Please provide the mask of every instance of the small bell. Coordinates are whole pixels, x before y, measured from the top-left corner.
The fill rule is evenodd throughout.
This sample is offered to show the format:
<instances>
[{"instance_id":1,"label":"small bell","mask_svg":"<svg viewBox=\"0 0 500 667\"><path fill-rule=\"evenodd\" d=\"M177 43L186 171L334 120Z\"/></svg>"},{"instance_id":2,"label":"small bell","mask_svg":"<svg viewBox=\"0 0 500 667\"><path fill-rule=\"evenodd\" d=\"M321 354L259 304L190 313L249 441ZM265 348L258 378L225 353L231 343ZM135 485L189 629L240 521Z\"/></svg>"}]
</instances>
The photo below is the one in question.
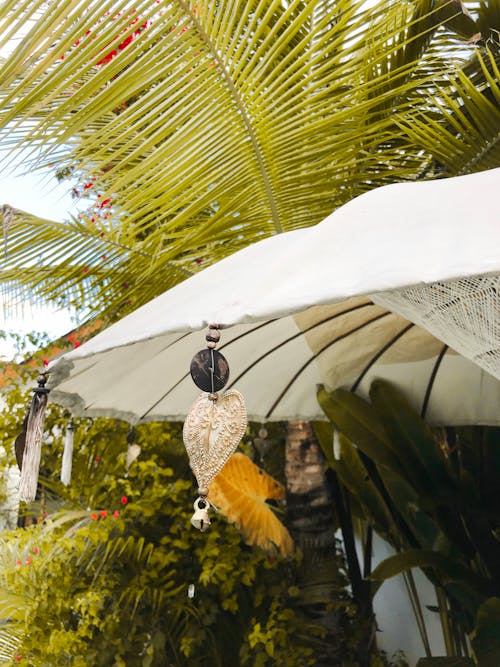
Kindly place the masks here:
<instances>
[{"instance_id":1,"label":"small bell","mask_svg":"<svg viewBox=\"0 0 500 667\"><path fill-rule=\"evenodd\" d=\"M211 524L209 516L208 511L210 504L207 499L202 497L198 497L193 506L194 506L195 511L191 519L191 524L202 532L206 532Z\"/></svg>"}]
</instances>

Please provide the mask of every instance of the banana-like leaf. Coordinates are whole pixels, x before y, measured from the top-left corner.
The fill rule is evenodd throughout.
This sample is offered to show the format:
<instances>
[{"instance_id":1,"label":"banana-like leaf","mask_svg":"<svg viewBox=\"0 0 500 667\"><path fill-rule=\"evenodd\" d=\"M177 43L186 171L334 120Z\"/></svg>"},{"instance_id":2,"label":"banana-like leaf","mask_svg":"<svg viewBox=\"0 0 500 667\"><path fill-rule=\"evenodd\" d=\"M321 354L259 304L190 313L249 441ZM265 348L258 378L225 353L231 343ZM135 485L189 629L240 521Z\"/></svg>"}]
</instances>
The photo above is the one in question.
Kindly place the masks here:
<instances>
[{"instance_id":1,"label":"banana-like leaf","mask_svg":"<svg viewBox=\"0 0 500 667\"><path fill-rule=\"evenodd\" d=\"M364 518L370 521L378 532L392 544L399 544L399 532L388 507L382 495L360 459L357 449L344 437L340 434L340 458L335 463L334 469L342 483L357 500L364 512Z\"/></svg>"},{"instance_id":2,"label":"banana-like leaf","mask_svg":"<svg viewBox=\"0 0 500 667\"><path fill-rule=\"evenodd\" d=\"M399 460L403 462L408 478L414 481L414 487L421 497L427 494L440 497L453 495L457 492L448 473L445 459L438 446L435 436L419 415L409 404L400 392L388 382L383 380L376 380L371 384L369 393L373 407L382 421L392 444L397 447L399 452Z\"/></svg>"},{"instance_id":3,"label":"banana-like leaf","mask_svg":"<svg viewBox=\"0 0 500 667\"><path fill-rule=\"evenodd\" d=\"M476 626L471 638L471 644L478 664L482 667L496 667L500 662L500 598L496 597L492 597L485 601L483 605L479 608L477 615Z\"/></svg>"},{"instance_id":4,"label":"banana-like leaf","mask_svg":"<svg viewBox=\"0 0 500 667\"><path fill-rule=\"evenodd\" d=\"M415 549L396 554L386 559L379 564L372 573L370 578L376 581L384 581L412 568L433 568L438 574L440 580L446 582L459 582L465 584L486 597L491 589L491 582L477 574L454 559L449 558L436 551Z\"/></svg>"},{"instance_id":5,"label":"banana-like leaf","mask_svg":"<svg viewBox=\"0 0 500 667\"><path fill-rule=\"evenodd\" d=\"M49 166L63 176L72 175L78 191L91 196L94 214L83 215L79 225L90 234L81 244L81 233L59 245L63 231L53 226L34 232L28 245L22 231L9 231L7 272L0 277L11 293L21 284L43 299L59 298L68 291L75 303L85 301L92 314L107 307L123 314L171 286L189 273L265 236L317 223L338 206L374 186L415 177L425 170L432 155L414 147L414 136L402 128L408 115L431 108L428 97L440 86L454 100L448 77L450 56L463 61L472 50L438 26L455 18L453 13L440 18L429 0L406 3L390 0L368 8L363 0L294 0L287 2L220 0L139 0L132 4L127 0L64 0L48 4L38 0L17 5L11 1L0 5L0 46L18 45L2 64L0 88L0 140L7 149L22 145L28 152L26 167ZM55 280L46 279L53 265ZM47 268L37 274L35 263Z\"/></svg>"},{"instance_id":6,"label":"banana-like leaf","mask_svg":"<svg viewBox=\"0 0 500 667\"><path fill-rule=\"evenodd\" d=\"M462 657L435 657L431 658L423 658L418 661L416 667L474 667L474 663L470 658Z\"/></svg>"},{"instance_id":7,"label":"banana-like leaf","mask_svg":"<svg viewBox=\"0 0 500 667\"><path fill-rule=\"evenodd\" d=\"M385 431L383 422L369 403L353 393L345 390L339 389L329 393L323 386L319 386L317 393L318 403L333 424L352 442L358 446L360 450L375 462L399 474L403 473L399 460L391 447L391 443Z\"/></svg>"},{"instance_id":8,"label":"banana-like leaf","mask_svg":"<svg viewBox=\"0 0 500 667\"><path fill-rule=\"evenodd\" d=\"M422 511L420 500L412 486L402 477L392 473L387 470L380 470L380 474L386 489L395 507L411 530L420 547L424 549L437 549L439 545L441 551L445 550L445 546L447 541L445 536L439 529L435 522L426 512Z\"/></svg>"},{"instance_id":9,"label":"banana-like leaf","mask_svg":"<svg viewBox=\"0 0 500 667\"><path fill-rule=\"evenodd\" d=\"M266 500L283 500L285 493L284 487L252 462L248 457L238 452L232 455L221 471L210 484L209 499L231 523L234 523L248 544L256 545L270 552L278 550L285 556L290 556L293 552L294 548L291 536L266 502Z\"/></svg>"}]
</instances>

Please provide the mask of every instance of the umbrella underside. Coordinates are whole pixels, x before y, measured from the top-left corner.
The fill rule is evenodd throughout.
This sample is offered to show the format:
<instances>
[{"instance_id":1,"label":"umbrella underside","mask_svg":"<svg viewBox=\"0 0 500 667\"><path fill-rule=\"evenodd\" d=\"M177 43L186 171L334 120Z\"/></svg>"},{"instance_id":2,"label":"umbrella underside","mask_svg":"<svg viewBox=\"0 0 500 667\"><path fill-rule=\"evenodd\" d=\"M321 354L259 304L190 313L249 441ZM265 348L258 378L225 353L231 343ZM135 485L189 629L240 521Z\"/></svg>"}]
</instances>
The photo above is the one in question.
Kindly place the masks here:
<instances>
[{"instance_id":1,"label":"umbrella underside","mask_svg":"<svg viewBox=\"0 0 500 667\"><path fill-rule=\"evenodd\" d=\"M321 383L332 389L341 386L366 394L373 379L383 377L400 386L418 410L435 424L498 423L497 406L500 399L500 383L422 328L364 297L357 297L328 306L315 306L297 314L260 322L238 324L223 331L219 349L228 360L231 373L227 389L235 388L246 397L249 420L258 421L276 421L290 419L325 419L316 401L316 386ZM199 392L193 383L189 371L191 358L205 344L203 332L191 332L184 334L171 333L70 361L62 358L56 366L52 399L81 414L114 417L137 423L141 421L183 420Z\"/></svg>"}]
</instances>

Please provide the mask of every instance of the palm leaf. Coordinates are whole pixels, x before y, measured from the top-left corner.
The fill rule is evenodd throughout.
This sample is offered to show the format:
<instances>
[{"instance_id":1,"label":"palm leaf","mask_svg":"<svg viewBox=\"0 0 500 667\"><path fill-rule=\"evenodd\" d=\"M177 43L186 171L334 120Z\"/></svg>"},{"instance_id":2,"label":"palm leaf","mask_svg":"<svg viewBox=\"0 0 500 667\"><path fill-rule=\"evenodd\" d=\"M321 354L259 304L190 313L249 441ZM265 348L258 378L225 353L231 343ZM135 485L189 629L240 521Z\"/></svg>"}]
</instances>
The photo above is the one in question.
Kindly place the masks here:
<instances>
[{"instance_id":1,"label":"palm leaf","mask_svg":"<svg viewBox=\"0 0 500 667\"><path fill-rule=\"evenodd\" d=\"M69 239L55 252L62 230L51 225L29 246L11 236L5 281L23 284L41 298L59 297L66 287L80 291L94 313L109 303L122 314L169 287L201 263L210 263L266 235L317 223L336 207L374 186L416 176L429 158L420 150L406 150L411 143L394 119L423 104L438 83L446 81L449 54L465 59L470 51L440 25L455 20L461 11L437 15L428 0L408 4L392 0L368 9L362 0L293 0L288 3L260 0L243 3L232 0L136 2L64 0L58 3L28 2L20 8L9 1L0 7L0 38L7 42L22 29L29 31L4 63L0 88L0 122L4 146L27 148L33 168L52 165L60 174L71 174L82 189L90 184L99 216L82 217L76 239L90 232L76 253ZM55 265L56 281L37 286L35 276L25 270L47 253L47 266ZM135 276L132 302L125 306L121 287L125 274ZM89 265L96 269L93 280L80 272ZM112 259L107 267L100 266L98 257L109 254ZM64 265L65 251L72 260ZM95 240L97 228L104 239ZM101 299L94 297L101 286Z\"/></svg>"},{"instance_id":2,"label":"palm leaf","mask_svg":"<svg viewBox=\"0 0 500 667\"><path fill-rule=\"evenodd\" d=\"M409 119L401 123L401 127L415 145L422 147L432 155L439 171L449 176L481 171L496 167L500 164L500 70L493 54L489 52L483 57L478 53L475 59L483 85L478 86L461 70L455 71L454 96L443 90L432 98L433 108L418 111Z\"/></svg>"}]
</instances>

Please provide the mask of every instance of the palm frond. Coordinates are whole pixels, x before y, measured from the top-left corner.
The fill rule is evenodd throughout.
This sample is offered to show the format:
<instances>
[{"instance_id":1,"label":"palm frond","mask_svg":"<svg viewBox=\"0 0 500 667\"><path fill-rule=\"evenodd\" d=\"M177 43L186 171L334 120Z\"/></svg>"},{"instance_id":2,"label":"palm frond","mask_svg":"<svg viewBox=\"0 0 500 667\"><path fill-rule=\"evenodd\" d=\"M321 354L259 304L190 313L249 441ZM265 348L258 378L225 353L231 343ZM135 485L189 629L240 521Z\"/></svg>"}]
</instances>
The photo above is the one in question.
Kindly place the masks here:
<instances>
[{"instance_id":1,"label":"palm frond","mask_svg":"<svg viewBox=\"0 0 500 667\"><path fill-rule=\"evenodd\" d=\"M0 264L0 284L3 292L18 301L44 302L56 296L58 306L81 308L89 301L93 301L93 312L101 312L111 303L125 311L155 296L157 292L157 283L160 278L165 285L171 285L192 274L190 270L180 263L176 264L161 257L161 240L154 236L135 242L125 238L118 230L105 228L98 219L89 217L75 218L65 223L46 220L4 205L0 213L4 229L4 251Z\"/></svg>"},{"instance_id":2,"label":"palm frond","mask_svg":"<svg viewBox=\"0 0 500 667\"><path fill-rule=\"evenodd\" d=\"M482 79L485 83L480 87L473 84L469 77L461 70L456 71L454 85L456 95L452 96L444 91L432 98L432 108L417 111L413 116L401 123L401 127L415 145L432 155L436 165L436 171L447 176L459 175L498 167L500 163L500 70L493 54L488 52L483 58L479 53L476 57L482 72Z\"/></svg>"},{"instance_id":3,"label":"palm frond","mask_svg":"<svg viewBox=\"0 0 500 667\"><path fill-rule=\"evenodd\" d=\"M5 279L27 286L43 299L80 289L93 313L109 305L124 312L122 284L134 282L133 308L172 285L201 264L210 263L266 235L314 224L351 198L380 184L416 177L429 157L407 148L411 144L394 121L429 103L429 95L447 82L451 59L465 61L473 48L458 41L448 28L459 18L462 31L468 32L461 8L437 12L430 0L407 3L391 0L367 9L363 0L292 0L288 2L219 0L139 0L133 7L126 1L63 0L55 4L37 0L18 7L9 2L0 7L0 39L7 41L24 27L28 32L4 64L0 86L0 139L5 147L27 147L33 168L51 165L61 174L71 174L82 190L93 191L98 216L89 215L67 227L76 236L56 249L56 239L65 235L53 226L45 237L39 226L30 247L22 231L9 242ZM45 251L48 266L56 265L55 282L35 287L33 275L26 272ZM112 258L106 268L99 259L104 255ZM94 276L81 274L90 265Z\"/></svg>"}]
</instances>

